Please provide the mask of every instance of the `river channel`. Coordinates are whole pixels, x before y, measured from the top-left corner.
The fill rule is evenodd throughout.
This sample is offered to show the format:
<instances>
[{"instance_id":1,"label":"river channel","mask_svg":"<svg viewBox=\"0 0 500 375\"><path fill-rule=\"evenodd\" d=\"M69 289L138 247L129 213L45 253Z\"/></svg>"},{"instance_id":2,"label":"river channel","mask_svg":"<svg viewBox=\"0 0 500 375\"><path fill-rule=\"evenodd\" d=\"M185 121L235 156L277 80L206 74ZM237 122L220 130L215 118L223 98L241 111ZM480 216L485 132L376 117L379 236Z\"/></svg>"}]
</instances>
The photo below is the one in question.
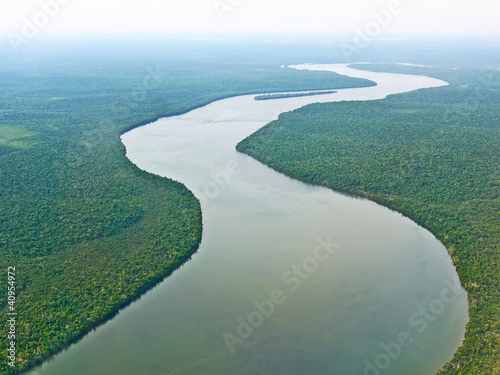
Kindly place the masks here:
<instances>
[{"instance_id":1,"label":"river channel","mask_svg":"<svg viewBox=\"0 0 500 375\"><path fill-rule=\"evenodd\" d=\"M250 95L224 99L182 115L162 119L122 135L129 160L144 170L182 182L200 199L203 215L203 239L198 251L184 266L106 323L30 373L42 375L173 375L327 374L350 375L432 375L450 359L461 343L468 318L467 297L446 248L432 234L401 214L368 200L336 192L328 188L307 184L282 175L235 150L236 144L283 113L314 102L379 99L391 94L445 85L443 81L427 77L362 71L349 68L346 64L294 66L298 69L325 70L373 80L378 86L340 90L333 94L257 101Z\"/></svg>"}]
</instances>

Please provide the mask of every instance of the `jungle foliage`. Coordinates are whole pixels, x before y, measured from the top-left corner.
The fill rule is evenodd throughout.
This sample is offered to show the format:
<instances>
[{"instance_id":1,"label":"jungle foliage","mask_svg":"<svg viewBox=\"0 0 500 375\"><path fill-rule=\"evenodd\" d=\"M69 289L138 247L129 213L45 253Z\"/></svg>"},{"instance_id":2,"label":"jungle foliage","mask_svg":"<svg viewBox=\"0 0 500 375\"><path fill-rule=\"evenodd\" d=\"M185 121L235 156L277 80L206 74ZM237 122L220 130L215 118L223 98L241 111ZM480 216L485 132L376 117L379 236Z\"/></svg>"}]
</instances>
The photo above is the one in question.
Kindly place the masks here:
<instances>
[{"instance_id":1,"label":"jungle foliage","mask_svg":"<svg viewBox=\"0 0 500 375\"><path fill-rule=\"evenodd\" d=\"M192 193L179 183L141 171L126 159L120 135L127 130L165 116L182 113L215 100L234 95L277 91L312 90L362 86L372 82L323 73L280 69L276 63L250 63L235 50L210 54L214 47L195 48L184 43L168 45L157 43L145 46L108 43L97 45L93 42L66 45L46 46L14 58L0 55L0 263L3 273L2 284L6 289L8 266L16 267L16 309L18 313L16 330L17 368L9 368L5 354L0 357L0 374L12 374L29 367L72 342L105 320L185 262L199 246L202 230L200 205ZM6 349L7 330L2 328L0 335L1 348ZM6 317L7 305L3 304L0 313Z\"/></svg>"},{"instance_id":2,"label":"jungle foliage","mask_svg":"<svg viewBox=\"0 0 500 375\"><path fill-rule=\"evenodd\" d=\"M498 69L473 70L420 68L404 66L369 65L358 67L369 70L427 75L446 80L449 86L396 95L377 101L313 104L285 114L239 144L237 149L281 172L299 179L364 196L400 211L433 231L447 246L461 279L469 294L470 321L467 326L465 340L453 359L441 370L439 374L500 374L500 76Z\"/></svg>"}]
</instances>

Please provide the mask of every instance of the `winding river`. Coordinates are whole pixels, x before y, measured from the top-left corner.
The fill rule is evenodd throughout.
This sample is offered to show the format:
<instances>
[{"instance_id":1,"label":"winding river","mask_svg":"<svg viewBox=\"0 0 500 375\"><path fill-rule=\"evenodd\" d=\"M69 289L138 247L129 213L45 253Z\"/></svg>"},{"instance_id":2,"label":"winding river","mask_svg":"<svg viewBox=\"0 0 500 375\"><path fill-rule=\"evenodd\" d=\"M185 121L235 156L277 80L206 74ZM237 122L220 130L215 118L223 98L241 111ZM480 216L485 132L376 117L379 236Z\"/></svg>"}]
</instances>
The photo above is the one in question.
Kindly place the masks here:
<instances>
[{"instance_id":1,"label":"winding river","mask_svg":"<svg viewBox=\"0 0 500 375\"><path fill-rule=\"evenodd\" d=\"M294 66L298 69L325 70L373 80L379 85L373 87L339 90L336 94L257 101L250 95L221 100L179 116L164 118L121 136L130 160L142 169L180 181L193 191L202 203L204 231L199 251L181 269L82 340L32 371L31 375L115 375L279 374L398 375L432 375L448 361L461 343L468 318L467 300L447 250L432 234L400 214L373 202L288 178L235 151L236 144L284 112L315 102L380 99L387 95L424 88L442 86L445 82L427 77L358 71L343 64Z\"/></svg>"}]
</instances>

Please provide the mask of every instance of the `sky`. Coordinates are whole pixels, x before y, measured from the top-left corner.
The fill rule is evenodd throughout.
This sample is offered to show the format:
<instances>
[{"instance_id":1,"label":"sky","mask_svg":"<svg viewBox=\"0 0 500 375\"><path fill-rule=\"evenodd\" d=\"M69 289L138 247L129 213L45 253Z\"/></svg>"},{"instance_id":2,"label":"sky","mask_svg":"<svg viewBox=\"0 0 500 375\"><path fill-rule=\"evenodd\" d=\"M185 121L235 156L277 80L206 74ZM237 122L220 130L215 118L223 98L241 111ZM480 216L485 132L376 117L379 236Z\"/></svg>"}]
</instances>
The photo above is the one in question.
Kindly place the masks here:
<instances>
[{"instance_id":1,"label":"sky","mask_svg":"<svg viewBox=\"0 0 500 375\"><path fill-rule=\"evenodd\" d=\"M108 34L125 33L129 34L158 33L165 34L188 33L202 34L213 33L235 34L242 33L315 33L320 32L353 35L358 32L372 32L378 36L387 35L425 33L478 35L476 34L500 35L500 1L495 0L295 0L0 0L0 33L23 35L32 32L49 35L58 34L104 33Z\"/></svg>"}]
</instances>

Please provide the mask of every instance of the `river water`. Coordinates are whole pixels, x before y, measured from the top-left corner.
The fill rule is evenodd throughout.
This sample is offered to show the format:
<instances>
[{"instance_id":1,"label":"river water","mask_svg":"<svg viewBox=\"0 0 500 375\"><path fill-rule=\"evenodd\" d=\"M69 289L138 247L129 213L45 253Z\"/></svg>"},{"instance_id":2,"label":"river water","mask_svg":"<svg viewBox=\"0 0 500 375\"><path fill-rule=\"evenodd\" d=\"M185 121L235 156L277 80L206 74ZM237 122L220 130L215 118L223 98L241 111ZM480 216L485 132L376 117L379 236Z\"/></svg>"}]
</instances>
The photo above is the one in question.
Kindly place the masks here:
<instances>
[{"instance_id":1,"label":"river water","mask_svg":"<svg viewBox=\"0 0 500 375\"><path fill-rule=\"evenodd\" d=\"M193 258L174 274L85 338L32 371L32 375L73 375L118 374L122 375L247 374L432 375L450 359L463 339L467 318L467 298L445 246L430 233L402 215L373 202L288 178L235 151L236 144L284 112L315 102L380 99L388 95L422 88L442 86L445 82L427 77L358 71L343 65L296 65L300 69L329 70L378 82L374 87L339 90L336 94L272 100L255 101L252 94L218 101L180 116L165 118L122 135L128 158L142 169L183 182L201 200L204 226L202 243Z\"/></svg>"}]
</instances>

